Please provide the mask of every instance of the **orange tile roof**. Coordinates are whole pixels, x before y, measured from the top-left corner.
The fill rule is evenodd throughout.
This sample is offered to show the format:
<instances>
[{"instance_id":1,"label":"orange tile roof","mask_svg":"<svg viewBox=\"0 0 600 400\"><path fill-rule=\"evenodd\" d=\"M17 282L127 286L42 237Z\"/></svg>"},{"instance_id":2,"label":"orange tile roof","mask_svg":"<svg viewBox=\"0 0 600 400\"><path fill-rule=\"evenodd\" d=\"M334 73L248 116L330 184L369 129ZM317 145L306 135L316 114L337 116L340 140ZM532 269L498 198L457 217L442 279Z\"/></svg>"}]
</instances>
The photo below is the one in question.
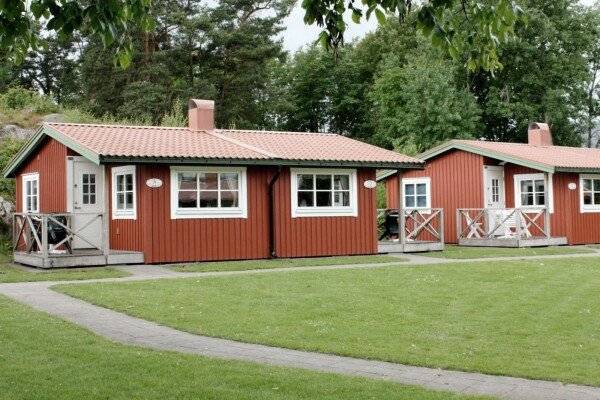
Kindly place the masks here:
<instances>
[{"instance_id":1,"label":"orange tile roof","mask_svg":"<svg viewBox=\"0 0 600 400\"><path fill-rule=\"evenodd\" d=\"M277 161L278 160L312 162L326 162L380 164L401 165L405 164L419 166L424 162L417 159L371 145L336 134L234 130L193 131L187 128L172 128L168 127L57 123L45 123L46 127L58 132L68 140L104 158L171 158L224 159Z\"/></svg>"},{"instance_id":2,"label":"orange tile roof","mask_svg":"<svg viewBox=\"0 0 600 400\"><path fill-rule=\"evenodd\" d=\"M469 145L523 159L557 168L590 169L600 169L600 149L590 148L559 146L538 146L521 143L493 142L473 140L459 140Z\"/></svg>"}]
</instances>

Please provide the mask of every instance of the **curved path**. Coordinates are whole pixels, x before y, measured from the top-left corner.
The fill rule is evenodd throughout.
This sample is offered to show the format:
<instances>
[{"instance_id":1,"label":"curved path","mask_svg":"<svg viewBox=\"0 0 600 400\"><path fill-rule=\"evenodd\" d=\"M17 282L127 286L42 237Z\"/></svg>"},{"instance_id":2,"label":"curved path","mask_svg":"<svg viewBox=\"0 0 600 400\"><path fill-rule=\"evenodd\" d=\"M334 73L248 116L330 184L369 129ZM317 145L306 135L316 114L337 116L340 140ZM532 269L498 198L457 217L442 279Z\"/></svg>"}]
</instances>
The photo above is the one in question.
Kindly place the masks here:
<instances>
[{"instance_id":1,"label":"curved path","mask_svg":"<svg viewBox=\"0 0 600 400\"><path fill-rule=\"evenodd\" d=\"M286 349L239 342L191 334L94 305L51 290L51 286L60 282L0 283L0 293L32 307L81 326L95 333L121 343L141 346L156 349L262 363L279 366L300 368L387 380L439 390L445 390L467 394L488 395L503 399L518 400L600 400L600 388L554 382L435 369ZM179 273L155 266L123 267L134 274L130 277L104 279L100 281L124 281L169 278L292 271L297 269L287 268L272 270L236 271L205 273ZM340 266L302 267L297 270L317 269L382 267L386 265L365 264L358 266ZM412 261L401 265L413 265L425 257L410 257ZM89 280L59 283L87 283L101 280ZM430 263L441 263L441 259L428 259Z\"/></svg>"}]
</instances>

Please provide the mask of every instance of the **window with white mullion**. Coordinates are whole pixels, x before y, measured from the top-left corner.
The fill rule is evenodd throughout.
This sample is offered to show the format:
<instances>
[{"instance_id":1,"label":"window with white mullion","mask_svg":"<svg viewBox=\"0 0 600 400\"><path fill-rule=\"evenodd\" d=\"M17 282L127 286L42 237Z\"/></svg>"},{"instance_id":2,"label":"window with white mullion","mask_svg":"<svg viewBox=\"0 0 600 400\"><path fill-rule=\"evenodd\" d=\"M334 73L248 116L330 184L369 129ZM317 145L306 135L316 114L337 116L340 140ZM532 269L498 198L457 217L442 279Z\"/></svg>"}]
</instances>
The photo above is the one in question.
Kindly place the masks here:
<instances>
[{"instance_id":1,"label":"window with white mullion","mask_svg":"<svg viewBox=\"0 0 600 400\"><path fill-rule=\"evenodd\" d=\"M35 213L39 212L39 176L36 172L31 174L27 174L22 176L23 194L23 211L27 213Z\"/></svg>"},{"instance_id":2,"label":"window with white mullion","mask_svg":"<svg viewBox=\"0 0 600 400\"><path fill-rule=\"evenodd\" d=\"M581 210L585 212L600 212L600 175L580 175L580 198Z\"/></svg>"}]
</instances>

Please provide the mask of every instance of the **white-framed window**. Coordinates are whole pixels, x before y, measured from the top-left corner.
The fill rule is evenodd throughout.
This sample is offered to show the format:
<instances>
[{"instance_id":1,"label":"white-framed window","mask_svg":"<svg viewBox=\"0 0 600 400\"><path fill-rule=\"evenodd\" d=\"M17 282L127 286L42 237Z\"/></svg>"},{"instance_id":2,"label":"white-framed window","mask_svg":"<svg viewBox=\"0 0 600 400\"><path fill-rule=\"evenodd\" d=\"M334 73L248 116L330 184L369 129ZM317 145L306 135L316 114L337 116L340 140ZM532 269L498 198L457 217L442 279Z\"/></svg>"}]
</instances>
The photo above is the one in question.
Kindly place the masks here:
<instances>
[{"instance_id":1,"label":"white-framed window","mask_svg":"<svg viewBox=\"0 0 600 400\"><path fill-rule=\"evenodd\" d=\"M111 171L112 177L112 219L136 219L137 215L136 182L136 166L122 166L120 167L113 167Z\"/></svg>"},{"instance_id":2,"label":"white-framed window","mask_svg":"<svg viewBox=\"0 0 600 400\"><path fill-rule=\"evenodd\" d=\"M23 212L28 213L38 213L40 206L40 199L39 174L37 173L30 173L22 175L22 206Z\"/></svg>"},{"instance_id":3,"label":"white-framed window","mask_svg":"<svg viewBox=\"0 0 600 400\"><path fill-rule=\"evenodd\" d=\"M547 176L541 172L536 174L518 174L514 175L515 207L522 208L538 208L547 207L553 213L552 182L552 173Z\"/></svg>"},{"instance_id":4,"label":"white-framed window","mask_svg":"<svg viewBox=\"0 0 600 400\"><path fill-rule=\"evenodd\" d=\"M421 178L408 178L402 179L403 189L402 187L403 199L403 208L427 209L431 208L431 181L429 177L423 177Z\"/></svg>"},{"instance_id":5,"label":"white-framed window","mask_svg":"<svg viewBox=\"0 0 600 400\"><path fill-rule=\"evenodd\" d=\"M335 216L358 216L357 197L357 179L356 170L340 169L291 169L291 197L292 217Z\"/></svg>"},{"instance_id":6,"label":"white-framed window","mask_svg":"<svg viewBox=\"0 0 600 400\"><path fill-rule=\"evenodd\" d=\"M580 212L600 212L600 175L585 174L581 174L579 183L580 189Z\"/></svg>"},{"instance_id":7,"label":"white-framed window","mask_svg":"<svg viewBox=\"0 0 600 400\"><path fill-rule=\"evenodd\" d=\"M171 171L171 219L194 218L247 218L247 202L246 169L241 167L196 167L172 166Z\"/></svg>"}]
</instances>

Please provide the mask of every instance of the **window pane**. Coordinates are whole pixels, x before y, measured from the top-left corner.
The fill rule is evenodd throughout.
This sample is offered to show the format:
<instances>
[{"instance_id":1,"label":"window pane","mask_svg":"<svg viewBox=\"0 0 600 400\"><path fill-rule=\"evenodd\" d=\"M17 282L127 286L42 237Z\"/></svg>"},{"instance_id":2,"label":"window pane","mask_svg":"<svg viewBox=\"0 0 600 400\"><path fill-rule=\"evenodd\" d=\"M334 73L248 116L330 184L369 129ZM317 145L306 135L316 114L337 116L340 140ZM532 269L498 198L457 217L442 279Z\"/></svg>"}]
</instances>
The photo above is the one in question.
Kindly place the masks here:
<instances>
[{"instance_id":1,"label":"window pane","mask_svg":"<svg viewBox=\"0 0 600 400\"><path fill-rule=\"evenodd\" d=\"M91 194L90 197L90 199L89 203L92 204L96 204L96 198L95 194Z\"/></svg>"},{"instance_id":2,"label":"window pane","mask_svg":"<svg viewBox=\"0 0 600 400\"><path fill-rule=\"evenodd\" d=\"M414 195L415 191L415 185L413 184L408 184L406 185L405 186L405 193L407 196L412 195Z\"/></svg>"},{"instance_id":3,"label":"window pane","mask_svg":"<svg viewBox=\"0 0 600 400\"><path fill-rule=\"evenodd\" d=\"M213 208L218 207L218 191L201 191L200 194L200 207L203 208ZM215 182L216 184L216 179Z\"/></svg>"},{"instance_id":4,"label":"window pane","mask_svg":"<svg viewBox=\"0 0 600 400\"><path fill-rule=\"evenodd\" d=\"M594 192L594 198L593 196L594 204L596 205L600 205L600 192Z\"/></svg>"},{"instance_id":5,"label":"window pane","mask_svg":"<svg viewBox=\"0 0 600 400\"><path fill-rule=\"evenodd\" d=\"M133 189L133 175L131 174L127 174L125 175L126 189L128 191L132 191Z\"/></svg>"},{"instance_id":6,"label":"window pane","mask_svg":"<svg viewBox=\"0 0 600 400\"><path fill-rule=\"evenodd\" d=\"M35 197L32 197L32 211L37 211L38 207L38 200L37 196L33 196Z\"/></svg>"},{"instance_id":7,"label":"window pane","mask_svg":"<svg viewBox=\"0 0 600 400\"><path fill-rule=\"evenodd\" d=\"M37 195L38 191L38 182L37 180L33 180L32 183L32 193L33 195Z\"/></svg>"},{"instance_id":8,"label":"window pane","mask_svg":"<svg viewBox=\"0 0 600 400\"><path fill-rule=\"evenodd\" d=\"M298 191L298 206L301 207L312 207L314 204L313 198L314 192L310 191Z\"/></svg>"},{"instance_id":9,"label":"window pane","mask_svg":"<svg viewBox=\"0 0 600 400\"><path fill-rule=\"evenodd\" d=\"M89 182L89 178L88 180L89 177L88 174L83 174L82 177L83 183L84 185L88 183Z\"/></svg>"},{"instance_id":10,"label":"window pane","mask_svg":"<svg viewBox=\"0 0 600 400\"><path fill-rule=\"evenodd\" d=\"M89 177L89 182L92 184L96 183L95 182L95 174L90 174Z\"/></svg>"},{"instance_id":11,"label":"window pane","mask_svg":"<svg viewBox=\"0 0 600 400\"><path fill-rule=\"evenodd\" d=\"M83 204L89 204L89 195L85 194L83 196Z\"/></svg>"},{"instance_id":12,"label":"window pane","mask_svg":"<svg viewBox=\"0 0 600 400\"><path fill-rule=\"evenodd\" d=\"M590 191L592 187L592 180L588 179L584 179L583 182L583 190Z\"/></svg>"},{"instance_id":13,"label":"window pane","mask_svg":"<svg viewBox=\"0 0 600 400\"><path fill-rule=\"evenodd\" d=\"M123 191L124 189L124 176L122 175L117 175L117 191Z\"/></svg>"},{"instance_id":14,"label":"window pane","mask_svg":"<svg viewBox=\"0 0 600 400\"><path fill-rule=\"evenodd\" d=\"M417 195L417 207L426 207L427 205L427 197L423 195L419 195L418 197Z\"/></svg>"},{"instance_id":15,"label":"window pane","mask_svg":"<svg viewBox=\"0 0 600 400\"><path fill-rule=\"evenodd\" d=\"M197 206L197 192L195 191L179 191L178 194L178 207L183 208L196 208Z\"/></svg>"},{"instance_id":16,"label":"window pane","mask_svg":"<svg viewBox=\"0 0 600 400\"><path fill-rule=\"evenodd\" d=\"M118 193L117 196L117 209L119 209L121 210L125 208L124 203L124 194L122 193Z\"/></svg>"},{"instance_id":17,"label":"window pane","mask_svg":"<svg viewBox=\"0 0 600 400\"><path fill-rule=\"evenodd\" d=\"M32 211L32 197L30 196L26 196L26 211Z\"/></svg>"},{"instance_id":18,"label":"window pane","mask_svg":"<svg viewBox=\"0 0 600 400\"><path fill-rule=\"evenodd\" d=\"M313 183L313 175L307 175L299 174L297 178L298 180L298 190L310 190L314 188Z\"/></svg>"},{"instance_id":19,"label":"window pane","mask_svg":"<svg viewBox=\"0 0 600 400\"><path fill-rule=\"evenodd\" d=\"M413 196L406 196L405 199L406 207L415 207L415 197Z\"/></svg>"},{"instance_id":20,"label":"window pane","mask_svg":"<svg viewBox=\"0 0 600 400\"><path fill-rule=\"evenodd\" d=\"M133 192L127 192L126 195L126 203L125 205L126 209L133 209Z\"/></svg>"},{"instance_id":21,"label":"window pane","mask_svg":"<svg viewBox=\"0 0 600 400\"><path fill-rule=\"evenodd\" d=\"M220 176L220 185L221 190L237 190L238 188L238 174L236 173L221 173Z\"/></svg>"},{"instance_id":22,"label":"window pane","mask_svg":"<svg viewBox=\"0 0 600 400\"><path fill-rule=\"evenodd\" d=\"M199 176L199 181L200 189L207 190L217 190L218 188L218 174L216 173L200 173Z\"/></svg>"},{"instance_id":23,"label":"window pane","mask_svg":"<svg viewBox=\"0 0 600 400\"><path fill-rule=\"evenodd\" d=\"M529 193L522 193L521 196L521 205L525 206L532 205L533 205L533 194Z\"/></svg>"},{"instance_id":24,"label":"window pane","mask_svg":"<svg viewBox=\"0 0 600 400\"><path fill-rule=\"evenodd\" d=\"M236 191L222 191L221 194L221 207L238 207L238 192Z\"/></svg>"},{"instance_id":25,"label":"window pane","mask_svg":"<svg viewBox=\"0 0 600 400\"><path fill-rule=\"evenodd\" d=\"M89 192L91 193L95 193L95 189L96 185L94 184L90 184L89 187Z\"/></svg>"},{"instance_id":26,"label":"window pane","mask_svg":"<svg viewBox=\"0 0 600 400\"><path fill-rule=\"evenodd\" d=\"M522 181L521 182L521 193L529 193L533 192L533 181L529 180L524 180Z\"/></svg>"},{"instance_id":27,"label":"window pane","mask_svg":"<svg viewBox=\"0 0 600 400\"><path fill-rule=\"evenodd\" d=\"M326 191L324 192L317 192L316 195L316 199L317 207L330 207L332 204L331 193L330 191Z\"/></svg>"},{"instance_id":28,"label":"window pane","mask_svg":"<svg viewBox=\"0 0 600 400\"><path fill-rule=\"evenodd\" d=\"M349 190L349 176L347 175L334 175L334 189L343 190Z\"/></svg>"},{"instance_id":29,"label":"window pane","mask_svg":"<svg viewBox=\"0 0 600 400\"><path fill-rule=\"evenodd\" d=\"M600 191L600 180L596 179L594 180L593 181L593 185L594 191Z\"/></svg>"},{"instance_id":30,"label":"window pane","mask_svg":"<svg viewBox=\"0 0 600 400\"><path fill-rule=\"evenodd\" d=\"M331 183L332 178L331 175L316 175L316 188L322 190L329 190L333 187L331 186L332 182Z\"/></svg>"},{"instance_id":31,"label":"window pane","mask_svg":"<svg viewBox=\"0 0 600 400\"><path fill-rule=\"evenodd\" d=\"M592 203L592 194L589 192L587 192L583 194L583 201L585 205L591 205Z\"/></svg>"},{"instance_id":32,"label":"window pane","mask_svg":"<svg viewBox=\"0 0 600 400\"><path fill-rule=\"evenodd\" d=\"M416 186L416 190L417 194L422 195L426 194L426 184L422 183L424 184L417 184Z\"/></svg>"},{"instance_id":33,"label":"window pane","mask_svg":"<svg viewBox=\"0 0 600 400\"><path fill-rule=\"evenodd\" d=\"M334 206L339 207L346 207L350 206L349 196L349 192L335 192L334 195Z\"/></svg>"},{"instance_id":34,"label":"window pane","mask_svg":"<svg viewBox=\"0 0 600 400\"><path fill-rule=\"evenodd\" d=\"M196 175L195 173L179 173L178 175L179 187L180 190L194 190L197 188L197 184Z\"/></svg>"},{"instance_id":35,"label":"window pane","mask_svg":"<svg viewBox=\"0 0 600 400\"><path fill-rule=\"evenodd\" d=\"M545 189L545 185L543 180L536 180L535 183L535 188L536 192L543 192Z\"/></svg>"},{"instance_id":36,"label":"window pane","mask_svg":"<svg viewBox=\"0 0 600 400\"><path fill-rule=\"evenodd\" d=\"M536 205L545 205L545 194L543 193L537 193L536 196Z\"/></svg>"},{"instance_id":37,"label":"window pane","mask_svg":"<svg viewBox=\"0 0 600 400\"><path fill-rule=\"evenodd\" d=\"M31 195L31 186L32 182L30 181L26 181L25 184L25 194L27 195Z\"/></svg>"}]
</instances>

